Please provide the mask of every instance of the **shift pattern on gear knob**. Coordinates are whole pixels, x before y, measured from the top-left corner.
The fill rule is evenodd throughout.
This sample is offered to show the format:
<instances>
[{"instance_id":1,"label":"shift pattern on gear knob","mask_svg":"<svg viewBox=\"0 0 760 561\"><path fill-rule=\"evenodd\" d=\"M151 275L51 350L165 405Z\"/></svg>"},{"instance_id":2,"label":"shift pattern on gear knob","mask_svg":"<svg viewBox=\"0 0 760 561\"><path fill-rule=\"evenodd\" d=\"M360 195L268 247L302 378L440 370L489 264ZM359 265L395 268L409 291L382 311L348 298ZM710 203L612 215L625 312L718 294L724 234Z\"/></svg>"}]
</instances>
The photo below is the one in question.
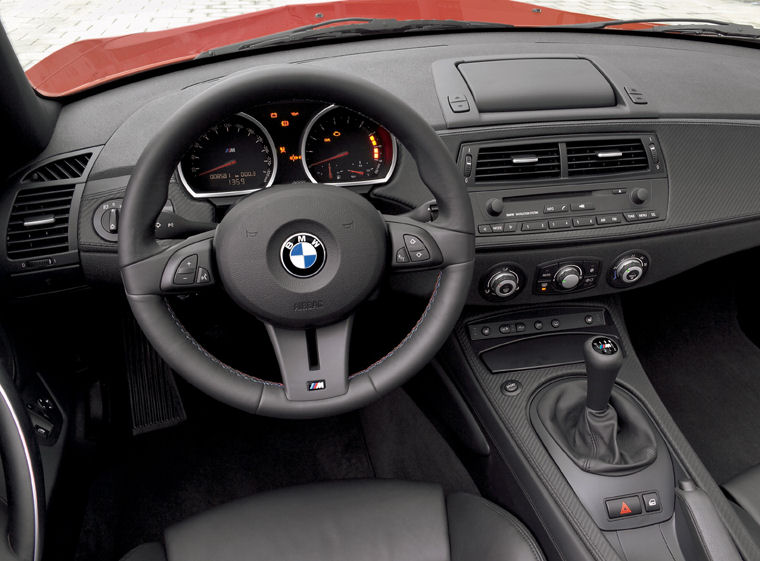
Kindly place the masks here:
<instances>
[{"instance_id":1,"label":"shift pattern on gear knob","mask_svg":"<svg viewBox=\"0 0 760 561\"><path fill-rule=\"evenodd\" d=\"M608 406L611 393L616 377L623 362L623 358L617 343L611 337L595 336L586 341L583 351L587 375L587 397L586 404L588 408L594 411L605 411Z\"/></svg>"}]
</instances>

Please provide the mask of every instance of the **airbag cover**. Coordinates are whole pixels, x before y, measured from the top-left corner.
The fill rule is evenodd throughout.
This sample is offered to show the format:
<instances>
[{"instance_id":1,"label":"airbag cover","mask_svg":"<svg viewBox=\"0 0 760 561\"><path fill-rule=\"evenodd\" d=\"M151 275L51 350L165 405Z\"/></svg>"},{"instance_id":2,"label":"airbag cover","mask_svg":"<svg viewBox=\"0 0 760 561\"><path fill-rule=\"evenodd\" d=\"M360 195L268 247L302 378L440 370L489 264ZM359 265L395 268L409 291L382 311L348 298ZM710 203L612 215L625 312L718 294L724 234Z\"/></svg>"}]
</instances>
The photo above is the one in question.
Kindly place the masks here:
<instances>
[{"instance_id":1,"label":"airbag cover","mask_svg":"<svg viewBox=\"0 0 760 561\"><path fill-rule=\"evenodd\" d=\"M224 287L235 302L254 315L273 324L288 327L303 328L329 324L348 316L376 287L383 272L386 258L386 228L381 215L366 199L344 188L312 184L307 185L283 185L254 193L242 200L226 215L217 229L214 244L218 270Z\"/></svg>"}]
</instances>

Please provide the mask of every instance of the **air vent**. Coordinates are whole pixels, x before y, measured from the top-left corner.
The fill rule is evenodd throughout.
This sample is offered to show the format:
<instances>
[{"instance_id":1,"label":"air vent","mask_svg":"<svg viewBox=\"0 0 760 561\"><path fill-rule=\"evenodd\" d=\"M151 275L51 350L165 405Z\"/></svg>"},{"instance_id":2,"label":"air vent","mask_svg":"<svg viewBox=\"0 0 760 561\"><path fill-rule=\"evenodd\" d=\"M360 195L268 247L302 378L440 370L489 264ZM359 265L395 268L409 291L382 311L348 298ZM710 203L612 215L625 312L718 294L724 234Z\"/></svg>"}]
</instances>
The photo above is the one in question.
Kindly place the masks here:
<instances>
[{"instance_id":1,"label":"air vent","mask_svg":"<svg viewBox=\"0 0 760 561\"><path fill-rule=\"evenodd\" d=\"M69 215L76 185L67 185L28 187L23 189L16 195L9 221L6 241L8 258L13 259L25 259L62 253L69 250Z\"/></svg>"},{"instance_id":2,"label":"air vent","mask_svg":"<svg viewBox=\"0 0 760 561\"><path fill-rule=\"evenodd\" d=\"M509 145L481 147L478 153L475 172L476 182L525 180L560 177L561 169L559 149L558 144L554 143L518 145Z\"/></svg>"},{"instance_id":3,"label":"air vent","mask_svg":"<svg viewBox=\"0 0 760 561\"><path fill-rule=\"evenodd\" d=\"M637 139L623 139L619 140L585 141L567 143L568 176L613 174L648 169L649 163L645 149L641 141Z\"/></svg>"},{"instance_id":4,"label":"air vent","mask_svg":"<svg viewBox=\"0 0 760 561\"><path fill-rule=\"evenodd\" d=\"M75 179L81 178L93 153L83 153L76 155L67 157L47 163L31 171L25 175L21 183L36 183Z\"/></svg>"}]
</instances>

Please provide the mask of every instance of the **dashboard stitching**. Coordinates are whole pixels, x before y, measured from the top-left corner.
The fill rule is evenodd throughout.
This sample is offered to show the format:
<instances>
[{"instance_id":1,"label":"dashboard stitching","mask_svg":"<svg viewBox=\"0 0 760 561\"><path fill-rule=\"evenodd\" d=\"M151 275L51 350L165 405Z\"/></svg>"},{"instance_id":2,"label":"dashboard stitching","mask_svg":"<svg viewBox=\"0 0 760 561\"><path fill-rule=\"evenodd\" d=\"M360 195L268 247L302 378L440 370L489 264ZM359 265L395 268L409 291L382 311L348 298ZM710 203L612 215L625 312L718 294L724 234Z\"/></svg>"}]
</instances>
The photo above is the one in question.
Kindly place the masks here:
<instances>
[{"instance_id":1,"label":"dashboard stitching","mask_svg":"<svg viewBox=\"0 0 760 561\"><path fill-rule=\"evenodd\" d=\"M364 369L356 373L349 376L349 380L360 375L365 374L376 368L392 356L405 345L418 330L426 318L436 298L441 282L442 276L442 272L439 272L437 278L435 286L427 305L421 316L409 333L404 338L399 344L383 357Z\"/></svg>"},{"instance_id":2,"label":"dashboard stitching","mask_svg":"<svg viewBox=\"0 0 760 561\"><path fill-rule=\"evenodd\" d=\"M282 387L282 384L265 380L240 371L231 367L212 355L195 340L185 328L174 312L168 301L164 299L165 305L172 319L178 327L187 340L209 360L231 374L249 381L271 386Z\"/></svg>"}]
</instances>

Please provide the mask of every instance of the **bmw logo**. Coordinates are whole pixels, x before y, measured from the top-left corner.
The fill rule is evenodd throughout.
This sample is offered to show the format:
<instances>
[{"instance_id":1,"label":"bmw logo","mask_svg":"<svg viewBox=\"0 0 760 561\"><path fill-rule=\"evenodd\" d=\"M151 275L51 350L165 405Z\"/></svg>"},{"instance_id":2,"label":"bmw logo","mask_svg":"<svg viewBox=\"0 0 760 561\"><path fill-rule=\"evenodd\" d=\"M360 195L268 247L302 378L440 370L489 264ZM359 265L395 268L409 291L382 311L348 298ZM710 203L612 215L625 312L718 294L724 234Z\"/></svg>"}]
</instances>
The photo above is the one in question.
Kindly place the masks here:
<instances>
[{"instance_id":1,"label":"bmw logo","mask_svg":"<svg viewBox=\"0 0 760 561\"><path fill-rule=\"evenodd\" d=\"M325 263L326 259L326 254L324 246L320 239L312 234L306 233L299 233L289 237L282 245L280 253L282 265L291 275L301 278L306 278L315 275L321 270Z\"/></svg>"}]
</instances>

